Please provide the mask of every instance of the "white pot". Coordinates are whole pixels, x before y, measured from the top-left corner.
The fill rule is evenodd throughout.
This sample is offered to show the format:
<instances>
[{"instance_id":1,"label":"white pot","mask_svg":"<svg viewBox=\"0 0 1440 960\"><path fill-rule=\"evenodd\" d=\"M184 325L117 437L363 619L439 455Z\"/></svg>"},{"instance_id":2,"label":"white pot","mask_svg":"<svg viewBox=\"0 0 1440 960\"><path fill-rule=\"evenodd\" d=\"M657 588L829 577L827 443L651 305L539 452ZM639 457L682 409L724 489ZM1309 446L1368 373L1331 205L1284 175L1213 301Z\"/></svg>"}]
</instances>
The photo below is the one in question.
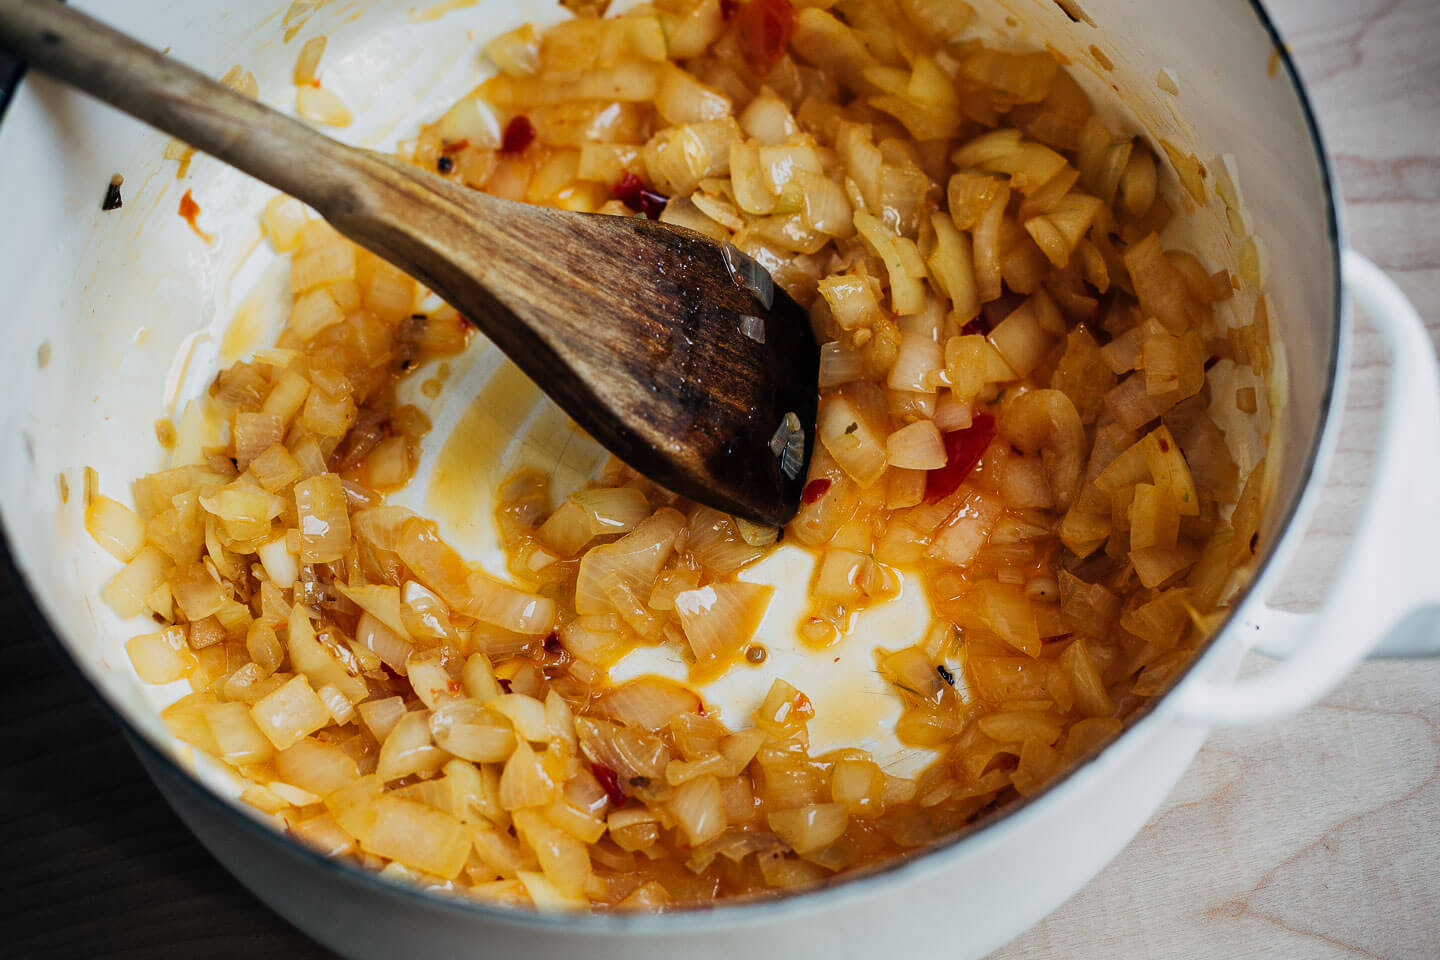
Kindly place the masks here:
<instances>
[{"instance_id":1,"label":"white pot","mask_svg":"<svg viewBox=\"0 0 1440 960\"><path fill-rule=\"evenodd\" d=\"M1268 292L1289 375L1274 455L1284 464L1261 540L1265 561L1254 585L1198 662L1112 746L1041 795L1007 809L948 846L878 872L791 899L660 916L537 916L435 898L321 857L282 837L230 798L211 770L192 770L158 720L155 706L175 693L139 685L120 645L134 631L103 608L97 592L115 565L84 536L79 505L83 466L98 468L101 491L125 498L127 481L161 465L151 426L169 401L198 393L224 357L256 345L276 318L259 307L248 325L228 326L253 289L274 291L281 275L258 241L255 215L270 191L202 157L183 182L160 154L167 138L38 76L26 79L0 126L0 289L5 290L3 375L12 399L0 413L0 506L6 550L46 626L126 727L157 783L192 829L241 880L296 925L344 954L363 957L492 955L537 957L726 956L978 956L1008 941L1074 893L1127 843L1183 773L1213 723L1270 719L1313 702L1383 640L1389 653L1420 652L1435 645L1429 610L1439 595L1415 546L1440 533L1434 472L1440 464L1440 397L1433 354L1414 309L1367 261L1342 251L1336 195L1317 129L1295 74L1261 8L1248 0L1213 0L1202 10L1183 0L1080 0L1095 25L1073 21L1051 0L975 2L996 23L1011 13L1028 43L1053 43L1107 111L1206 160L1233 153L1254 231L1268 251ZM345 139L384 146L474 85L480 36L558 13L535 4L488 0L427 22L411 16L414 0L375 3L355 17L350 5L323 5L300 16L302 37L329 34L324 78L360 118ZM1393 363L1373 489L1328 605L1314 616L1279 615L1261 602L1303 534L1338 433L1351 335L1341 280L1380 327ZM299 43L282 43L284 2L119 0L98 6L111 22L217 76L237 61L256 73L263 100L292 109L290 74ZM1211 264L1233 264L1236 242L1221 229L1223 210L1214 196L1195 219L1193 242ZM556 461L583 473L585 453L548 446L532 432L507 447L507 457ZM1241 654L1255 645L1285 658L1255 679L1233 680ZM452 394L495 376L499 360L489 350L456 375ZM202 203L199 225L220 238L208 245L174 214L186 188ZM125 208L102 214L99 201L113 172L124 173ZM1163 67L1179 82L1178 121L1154 82ZM448 531L477 552L488 546L483 524ZM453 426L460 412L440 409L437 435ZM1102 48L1114 70L1097 67L1089 46ZM64 472L71 496L62 504L57 477ZM1128 94L1123 110L1111 84Z\"/></svg>"}]
</instances>

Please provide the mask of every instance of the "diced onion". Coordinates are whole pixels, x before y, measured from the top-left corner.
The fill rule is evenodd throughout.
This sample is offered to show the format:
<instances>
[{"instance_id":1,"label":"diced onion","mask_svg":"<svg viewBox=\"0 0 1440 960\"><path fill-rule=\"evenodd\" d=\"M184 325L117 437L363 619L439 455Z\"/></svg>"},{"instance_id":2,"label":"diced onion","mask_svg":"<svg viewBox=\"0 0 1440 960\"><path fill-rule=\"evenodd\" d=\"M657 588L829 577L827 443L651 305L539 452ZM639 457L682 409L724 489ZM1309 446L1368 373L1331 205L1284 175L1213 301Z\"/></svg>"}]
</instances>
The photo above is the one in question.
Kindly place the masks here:
<instances>
[{"instance_id":1,"label":"diced onion","mask_svg":"<svg viewBox=\"0 0 1440 960\"><path fill-rule=\"evenodd\" d=\"M690 846L697 846L714 838L724 831L727 824L723 801L718 782L713 776L703 776L689 781L676 788L669 802L669 807L678 827L685 835Z\"/></svg>"},{"instance_id":2,"label":"diced onion","mask_svg":"<svg viewBox=\"0 0 1440 960\"><path fill-rule=\"evenodd\" d=\"M326 88L307 85L299 88L297 94L297 113L305 119L335 127L346 127L352 122L353 116L350 110L334 92Z\"/></svg>"},{"instance_id":3,"label":"diced onion","mask_svg":"<svg viewBox=\"0 0 1440 960\"><path fill-rule=\"evenodd\" d=\"M848 822L848 812L845 805L838 803L808 804L797 809L775 811L768 814L767 819L772 830L793 849L799 853L807 853L834 842L842 835Z\"/></svg>"},{"instance_id":4,"label":"diced onion","mask_svg":"<svg viewBox=\"0 0 1440 960\"><path fill-rule=\"evenodd\" d=\"M697 712L701 706L699 697L690 690L675 683L658 677L646 676L628 682L607 692L601 699L601 706L605 713L620 721L653 731L665 728L677 715Z\"/></svg>"},{"instance_id":5,"label":"diced onion","mask_svg":"<svg viewBox=\"0 0 1440 960\"><path fill-rule=\"evenodd\" d=\"M129 563L145 544L145 523L138 514L113 499L95 495L85 507L84 522L86 530L99 545L121 562Z\"/></svg>"},{"instance_id":6,"label":"diced onion","mask_svg":"<svg viewBox=\"0 0 1440 960\"><path fill-rule=\"evenodd\" d=\"M278 750L283 750L297 743L305 737L330 723L329 711L312 689L306 676L296 676L282 687L251 706L251 716L257 726Z\"/></svg>"}]
</instances>

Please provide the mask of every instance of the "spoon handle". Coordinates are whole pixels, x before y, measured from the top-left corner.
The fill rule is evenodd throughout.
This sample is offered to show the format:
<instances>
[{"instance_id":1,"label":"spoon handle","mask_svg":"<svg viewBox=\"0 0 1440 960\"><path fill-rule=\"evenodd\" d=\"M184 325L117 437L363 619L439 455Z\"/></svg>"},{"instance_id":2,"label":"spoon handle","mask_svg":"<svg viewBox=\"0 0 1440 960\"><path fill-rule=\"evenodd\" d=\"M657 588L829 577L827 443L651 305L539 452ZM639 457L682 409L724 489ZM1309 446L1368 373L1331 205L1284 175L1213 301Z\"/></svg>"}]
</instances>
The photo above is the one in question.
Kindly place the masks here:
<instances>
[{"instance_id":1,"label":"spoon handle","mask_svg":"<svg viewBox=\"0 0 1440 960\"><path fill-rule=\"evenodd\" d=\"M94 19L54 0L0 0L0 46L41 70L293 196L325 213L343 200L349 186L334 171L380 164L367 152L347 147Z\"/></svg>"}]
</instances>

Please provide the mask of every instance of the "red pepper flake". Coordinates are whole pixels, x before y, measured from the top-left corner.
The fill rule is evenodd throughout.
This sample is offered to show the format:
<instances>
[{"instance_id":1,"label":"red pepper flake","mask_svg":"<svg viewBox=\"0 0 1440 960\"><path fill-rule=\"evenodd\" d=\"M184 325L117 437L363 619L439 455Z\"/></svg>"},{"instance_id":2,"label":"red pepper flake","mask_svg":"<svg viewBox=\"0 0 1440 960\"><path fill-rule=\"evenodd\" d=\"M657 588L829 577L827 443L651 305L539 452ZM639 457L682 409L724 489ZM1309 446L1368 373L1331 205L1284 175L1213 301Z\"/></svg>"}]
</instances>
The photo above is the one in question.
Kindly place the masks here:
<instances>
[{"instance_id":1,"label":"red pepper flake","mask_svg":"<svg viewBox=\"0 0 1440 960\"><path fill-rule=\"evenodd\" d=\"M449 695L458 696L464 692L462 681L452 678L447 681L447 688Z\"/></svg>"},{"instance_id":2,"label":"red pepper flake","mask_svg":"<svg viewBox=\"0 0 1440 960\"><path fill-rule=\"evenodd\" d=\"M965 324L961 329L960 334L965 336L974 335L984 336L989 334L990 328L983 316L978 316Z\"/></svg>"},{"instance_id":3,"label":"red pepper flake","mask_svg":"<svg viewBox=\"0 0 1440 960\"><path fill-rule=\"evenodd\" d=\"M750 0L739 7L736 21L742 54L751 68L758 74L767 74L783 54L795 30L795 12L790 0Z\"/></svg>"},{"instance_id":4,"label":"red pepper flake","mask_svg":"<svg viewBox=\"0 0 1440 960\"><path fill-rule=\"evenodd\" d=\"M451 154L456 153L467 148L470 144L469 139L462 139L453 142L445 143L441 149L441 154Z\"/></svg>"},{"instance_id":5,"label":"red pepper flake","mask_svg":"<svg viewBox=\"0 0 1440 960\"><path fill-rule=\"evenodd\" d=\"M669 199L667 196L647 188L637 175L630 171L626 171L619 182L612 190L612 197L619 200L632 210L642 214L650 219L658 219L664 211Z\"/></svg>"},{"instance_id":6,"label":"red pepper flake","mask_svg":"<svg viewBox=\"0 0 1440 960\"><path fill-rule=\"evenodd\" d=\"M723 21L728 21L734 18L740 7L740 0L720 0L719 6Z\"/></svg>"},{"instance_id":7,"label":"red pepper flake","mask_svg":"<svg viewBox=\"0 0 1440 960\"><path fill-rule=\"evenodd\" d=\"M802 492L802 503L808 505L819 502L832 486L832 480L825 478L818 478L809 482Z\"/></svg>"},{"instance_id":8,"label":"red pepper flake","mask_svg":"<svg viewBox=\"0 0 1440 960\"><path fill-rule=\"evenodd\" d=\"M187 189L181 199L178 209L178 214L187 221L193 231L208 243L213 239L210 235L201 230L198 226L196 219L201 211L199 205L194 199L191 190Z\"/></svg>"},{"instance_id":9,"label":"red pepper flake","mask_svg":"<svg viewBox=\"0 0 1440 960\"><path fill-rule=\"evenodd\" d=\"M1163 437L1157 437L1157 441L1159 448L1162 453L1168 453L1170 449L1170 446L1167 440Z\"/></svg>"},{"instance_id":10,"label":"red pepper flake","mask_svg":"<svg viewBox=\"0 0 1440 960\"><path fill-rule=\"evenodd\" d=\"M519 154L529 147L536 137L536 131L530 120L525 115L518 115L511 118L508 122L503 133L500 153L507 155Z\"/></svg>"},{"instance_id":11,"label":"red pepper flake","mask_svg":"<svg viewBox=\"0 0 1440 960\"><path fill-rule=\"evenodd\" d=\"M948 496L959 487L976 467L996 434L994 417L987 413L981 412L974 415L971 426L965 429L946 433L943 438L947 456L947 465L928 472L926 480L926 502L935 502Z\"/></svg>"},{"instance_id":12,"label":"red pepper flake","mask_svg":"<svg viewBox=\"0 0 1440 960\"><path fill-rule=\"evenodd\" d=\"M1045 644L1061 642L1071 639L1074 635L1073 631L1060 634L1041 638L1041 643Z\"/></svg>"},{"instance_id":13,"label":"red pepper flake","mask_svg":"<svg viewBox=\"0 0 1440 960\"><path fill-rule=\"evenodd\" d=\"M590 766L592 773L600 784L611 802L617 806L622 806L626 803L627 797L620 785L617 774L607 766L593 762Z\"/></svg>"},{"instance_id":14,"label":"red pepper flake","mask_svg":"<svg viewBox=\"0 0 1440 960\"><path fill-rule=\"evenodd\" d=\"M562 648L560 640L557 633L551 632L543 642L543 646L546 652L552 654L558 654Z\"/></svg>"}]
</instances>

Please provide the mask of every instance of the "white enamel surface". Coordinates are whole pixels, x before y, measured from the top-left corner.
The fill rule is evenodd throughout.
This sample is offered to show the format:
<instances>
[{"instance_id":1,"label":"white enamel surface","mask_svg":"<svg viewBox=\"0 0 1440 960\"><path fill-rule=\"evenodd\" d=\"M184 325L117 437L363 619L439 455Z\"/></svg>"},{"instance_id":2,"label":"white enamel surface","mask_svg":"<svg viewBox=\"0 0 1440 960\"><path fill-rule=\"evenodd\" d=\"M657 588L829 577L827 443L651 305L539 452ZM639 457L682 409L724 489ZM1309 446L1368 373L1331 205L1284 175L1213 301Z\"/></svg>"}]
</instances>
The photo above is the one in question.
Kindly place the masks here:
<instances>
[{"instance_id":1,"label":"white enamel surface","mask_svg":"<svg viewBox=\"0 0 1440 960\"><path fill-rule=\"evenodd\" d=\"M773 586L776 592L754 637L767 651L766 661L758 667L742 662L699 688L707 706L715 708L721 720L733 730L750 725L749 718L764 699L773 678L780 677L808 696L816 713L808 725L812 753L817 755L845 747L857 747L868 750L894 776L914 777L934 760L936 751L903 745L893 733L903 705L896 691L875 669L875 649L896 650L921 643L931 622L930 606L919 575L906 571L899 596L860 611L848 633L824 650L813 650L800 640L796 628L806 614L808 588L817 560L812 552L784 545L745 569L737 579ZM662 645L637 648L609 670L614 683L651 673L680 681L688 680L688 667L678 653Z\"/></svg>"},{"instance_id":2,"label":"white enamel surface","mask_svg":"<svg viewBox=\"0 0 1440 960\"><path fill-rule=\"evenodd\" d=\"M0 410L0 512L11 551L42 609L82 668L130 723L156 744L168 745L154 706L181 691L145 688L134 679L120 645L137 627L117 622L97 596L117 565L86 538L80 524L81 467L98 468L101 492L127 500L127 480L162 466L151 423L202 389L218 366L273 336L282 267L259 239L255 218L271 191L200 156L183 182L160 154L168 138L41 78L30 77L0 126L0 191L8 217L0 238L7 402ZM948 852L921 859L897 874L769 908L729 909L693 917L580 921L542 928L416 899L270 843L164 768L159 779L192 826L249 885L306 930L352 956L455 956L484 941L499 955L630 957L641 949L695 956L868 956L879 950L911 956L976 956L1000 944L1066 899L1124 845L1180 775L1203 738L1204 727L1177 723L1164 703L1117 746L1042 798ZM1196 5L1175 0L1080 0L1102 29L1071 23L1051 0L975 2L982 15L999 25L1007 9L1021 26L1010 33L1026 43L1049 42L1073 59L1077 74L1111 112L1202 157L1234 154L1256 232L1268 242L1274 323L1287 344L1291 389L1283 424L1286 453L1270 521L1288 514L1302 489L1330 386L1332 255L1321 177L1299 107L1284 76L1268 77L1269 41L1245 0ZM256 74L266 103L293 108L290 73L301 42L321 32L330 38L321 74L358 117L341 138L386 148L469 89L483 72L476 52L483 38L524 21L558 16L552 5L485 0L425 22L411 15L425 3L315 4L287 44L284 3L177 0L84 3L123 28L214 75L239 62ZM488 493L505 471L518 464L560 465L559 488L578 483L601 458L490 351L477 348L452 366L420 475L403 500L437 519L466 556L496 568ZM774 612L763 628L775 670L814 678L796 683L817 701L817 737L840 739L852 732L827 724L874 672L821 675L822 660L790 658L784 619ZM494 457L469 474L443 470L445 438L461 421L496 438ZM902 647L915 625L912 613L875 612L896 619L852 635L841 664L869 667L868 646ZM1210 267L1234 267L1235 247L1221 231L1214 197L1195 218L1192 237ZM759 686L726 679L706 694L729 718L749 712ZM1228 677L1245 639L1231 630L1208 656L1200 673ZM200 226L217 238L206 245L174 212L187 187L201 205ZM98 204L112 172L125 174L125 208L103 215ZM1172 70L1182 93L1170 99L1153 85L1160 68ZM1114 75L1090 66L1088 46L1098 44L1117 65ZM231 332L231 317L248 302L256 319ZM467 398L497 383L507 386L478 408ZM64 472L72 495L62 506L56 476ZM1107 90L1112 80L1127 92L1124 109ZM780 610L800 602L788 584ZM48 341L51 361L42 370L36 358Z\"/></svg>"}]
</instances>

